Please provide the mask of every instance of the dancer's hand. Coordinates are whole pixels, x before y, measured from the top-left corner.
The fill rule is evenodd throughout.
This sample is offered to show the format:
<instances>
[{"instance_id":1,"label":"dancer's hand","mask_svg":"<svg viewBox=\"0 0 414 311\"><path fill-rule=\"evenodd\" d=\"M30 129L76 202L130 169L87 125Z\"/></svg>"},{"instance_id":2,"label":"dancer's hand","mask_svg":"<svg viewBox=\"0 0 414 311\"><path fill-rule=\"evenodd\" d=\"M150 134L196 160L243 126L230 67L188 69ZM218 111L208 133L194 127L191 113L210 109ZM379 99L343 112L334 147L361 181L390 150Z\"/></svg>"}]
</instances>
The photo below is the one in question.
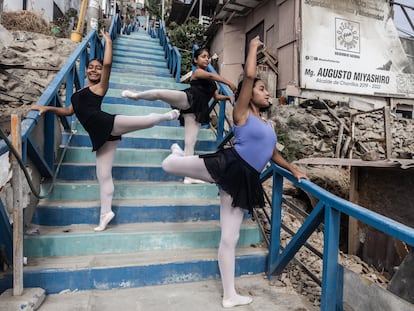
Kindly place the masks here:
<instances>
[{"instance_id":1,"label":"dancer's hand","mask_svg":"<svg viewBox=\"0 0 414 311\"><path fill-rule=\"evenodd\" d=\"M37 110L39 111L39 115L41 115L45 112L47 112L47 108L44 106L36 104L32 104L31 106L31 110Z\"/></svg>"},{"instance_id":2,"label":"dancer's hand","mask_svg":"<svg viewBox=\"0 0 414 311\"><path fill-rule=\"evenodd\" d=\"M106 32L103 30L100 31L100 32L106 43L107 42L111 42L112 40L108 32Z\"/></svg>"},{"instance_id":3,"label":"dancer's hand","mask_svg":"<svg viewBox=\"0 0 414 311\"><path fill-rule=\"evenodd\" d=\"M251 39L250 44L250 48L254 48L256 49L263 45L263 42L261 41L259 36L254 37L256 38Z\"/></svg>"},{"instance_id":4,"label":"dancer's hand","mask_svg":"<svg viewBox=\"0 0 414 311\"><path fill-rule=\"evenodd\" d=\"M232 83L231 84L230 82L229 87L234 94L237 90L237 86Z\"/></svg>"}]
</instances>

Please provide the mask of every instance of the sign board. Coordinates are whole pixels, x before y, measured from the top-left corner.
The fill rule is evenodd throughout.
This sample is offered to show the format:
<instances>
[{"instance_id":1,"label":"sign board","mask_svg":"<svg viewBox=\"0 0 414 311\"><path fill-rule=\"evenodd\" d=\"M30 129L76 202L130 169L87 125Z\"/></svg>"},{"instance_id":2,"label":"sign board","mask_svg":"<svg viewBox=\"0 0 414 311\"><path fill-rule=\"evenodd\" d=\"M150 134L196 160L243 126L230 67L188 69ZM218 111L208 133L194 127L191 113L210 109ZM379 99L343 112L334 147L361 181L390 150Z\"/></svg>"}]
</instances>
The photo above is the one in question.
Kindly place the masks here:
<instances>
[{"instance_id":1,"label":"sign board","mask_svg":"<svg viewBox=\"0 0 414 311\"><path fill-rule=\"evenodd\" d=\"M397 31L391 16L388 0L302 0L301 6L302 19L300 81L300 88L336 92L385 97L414 98L414 75L410 64L399 39Z\"/></svg>"}]
</instances>

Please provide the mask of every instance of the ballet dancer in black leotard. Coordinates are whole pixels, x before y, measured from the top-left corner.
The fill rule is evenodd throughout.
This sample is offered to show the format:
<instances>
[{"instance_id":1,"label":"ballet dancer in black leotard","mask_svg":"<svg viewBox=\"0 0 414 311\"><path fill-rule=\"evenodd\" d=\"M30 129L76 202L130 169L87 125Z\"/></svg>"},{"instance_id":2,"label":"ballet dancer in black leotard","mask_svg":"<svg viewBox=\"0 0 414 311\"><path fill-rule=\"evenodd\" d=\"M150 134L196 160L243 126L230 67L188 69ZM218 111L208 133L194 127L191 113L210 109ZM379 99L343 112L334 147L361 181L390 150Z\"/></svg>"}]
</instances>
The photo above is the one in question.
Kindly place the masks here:
<instances>
[{"instance_id":1,"label":"ballet dancer in black leotard","mask_svg":"<svg viewBox=\"0 0 414 311\"><path fill-rule=\"evenodd\" d=\"M112 167L116 149L121 139L121 135L134 131L151 127L163 121L176 120L179 115L179 110L172 110L163 114L158 114L154 113L144 116L112 115L101 110L102 101L109 87L109 80L112 63L112 40L108 33L101 32L105 41L105 51L103 61L96 59L91 60L88 65L86 71L88 82L86 87L78 91L72 95L71 100L72 104L67 107L61 107L45 106L33 104L31 110L38 110L40 115L48 111L60 116L69 116L75 113L79 121L88 133L92 143L93 151L96 151L96 172L98 181L100 188L100 221L98 226L93 229L96 231L103 231L115 215L112 210L112 202L114 187L112 176Z\"/></svg>"},{"instance_id":2,"label":"ballet dancer in black leotard","mask_svg":"<svg viewBox=\"0 0 414 311\"><path fill-rule=\"evenodd\" d=\"M201 124L209 124L209 102L213 96L215 100L227 100L234 101L233 97L218 94L216 82L227 84L234 93L236 90L236 86L228 80L217 74L206 71L209 61L210 56L208 50L204 48L200 48L194 52L193 64L197 67L192 74L190 82L190 87L182 91L178 90L160 89L154 89L136 93L126 90L122 92L122 96L135 100L161 100L166 102L172 106L181 110L181 115L180 122L185 125L184 153L187 155L194 155L194 150ZM200 183L202 181L185 176L184 183Z\"/></svg>"}]
</instances>

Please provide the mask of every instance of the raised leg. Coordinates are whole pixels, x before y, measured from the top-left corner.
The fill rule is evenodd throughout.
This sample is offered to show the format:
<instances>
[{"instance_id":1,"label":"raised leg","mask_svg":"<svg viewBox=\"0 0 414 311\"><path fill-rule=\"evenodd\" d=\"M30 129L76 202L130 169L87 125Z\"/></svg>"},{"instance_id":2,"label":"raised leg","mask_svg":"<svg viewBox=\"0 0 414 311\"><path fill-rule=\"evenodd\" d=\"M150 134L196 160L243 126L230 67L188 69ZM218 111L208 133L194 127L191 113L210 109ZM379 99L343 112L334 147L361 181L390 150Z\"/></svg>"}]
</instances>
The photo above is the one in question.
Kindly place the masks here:
<instances>
[{"instance_id":1,"label":"raised leg","mask_svg":"<svg viewBox=\"0 0 414 311\"><path fill-rule=\"evenodd\" d=\"M183 150L176 144L172 144L171 149L172 153L162 162L162 168L168 173L179 176L189 176L189 177L203 180L207 182L214 182L213 178L210 175L204 163L203 159L196 156L185 156Z\"/></svg>"},{"instance_id":2,"label":"raised leg","mask_svg":"<svg viewBox=\"0 0 414 311\"><path fill-rule=\"evenodd\" d=\"M163 114L152 113L144 116L136 116L116 115L115 117L113 129L111 134L115 136L122 135L134 131L149 128L154 126L159 123L163 121L169 121L177 119L179 115L179 110L172 110L168 112Z\"/></svg>"},{"instance_id":3,"label":"raised leg","mask_svg":"<svg viewBox=\"0 0 414 311\"><path fill-rule=\"evenodd\" d=\"M124 97L135 100L147 100L151 101L160 100L166 102L170 105L179 109L183 109L184 110L190 108L190 105L187 99L187 95L182 91L177 90L161 89L151 89L153 90L148 90L140 92L134 92L126 90L121 93L121 96Z\"/></svg>"}]
</instances>

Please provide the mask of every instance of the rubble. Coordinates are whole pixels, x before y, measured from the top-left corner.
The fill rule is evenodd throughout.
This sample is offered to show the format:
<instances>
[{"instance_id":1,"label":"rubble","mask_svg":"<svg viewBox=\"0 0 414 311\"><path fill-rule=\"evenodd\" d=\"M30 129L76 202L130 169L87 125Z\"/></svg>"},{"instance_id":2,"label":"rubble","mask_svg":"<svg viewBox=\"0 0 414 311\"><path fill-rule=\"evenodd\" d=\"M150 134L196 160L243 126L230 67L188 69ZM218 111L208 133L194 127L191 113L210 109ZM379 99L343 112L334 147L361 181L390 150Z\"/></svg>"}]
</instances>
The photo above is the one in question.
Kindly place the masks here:
<instances>
[{"instance_id":1,"label":"rubble","mask_svg":"<svg viewBox=\"0 0 414 311\"><path fill-rule=\"evenodd\" d=\"M3 46L0 45L2 57L0 61L0 127L7 135L9 131L10 116L13 112L25 116L30 109L30 105L35 102L43 92L72 53L76 49L77 44L69 39L57 38L53 36L37 33L25 31L15 31L9 32L1 29L1 37L8 38Z\"/></svg>"}]
</instances>

